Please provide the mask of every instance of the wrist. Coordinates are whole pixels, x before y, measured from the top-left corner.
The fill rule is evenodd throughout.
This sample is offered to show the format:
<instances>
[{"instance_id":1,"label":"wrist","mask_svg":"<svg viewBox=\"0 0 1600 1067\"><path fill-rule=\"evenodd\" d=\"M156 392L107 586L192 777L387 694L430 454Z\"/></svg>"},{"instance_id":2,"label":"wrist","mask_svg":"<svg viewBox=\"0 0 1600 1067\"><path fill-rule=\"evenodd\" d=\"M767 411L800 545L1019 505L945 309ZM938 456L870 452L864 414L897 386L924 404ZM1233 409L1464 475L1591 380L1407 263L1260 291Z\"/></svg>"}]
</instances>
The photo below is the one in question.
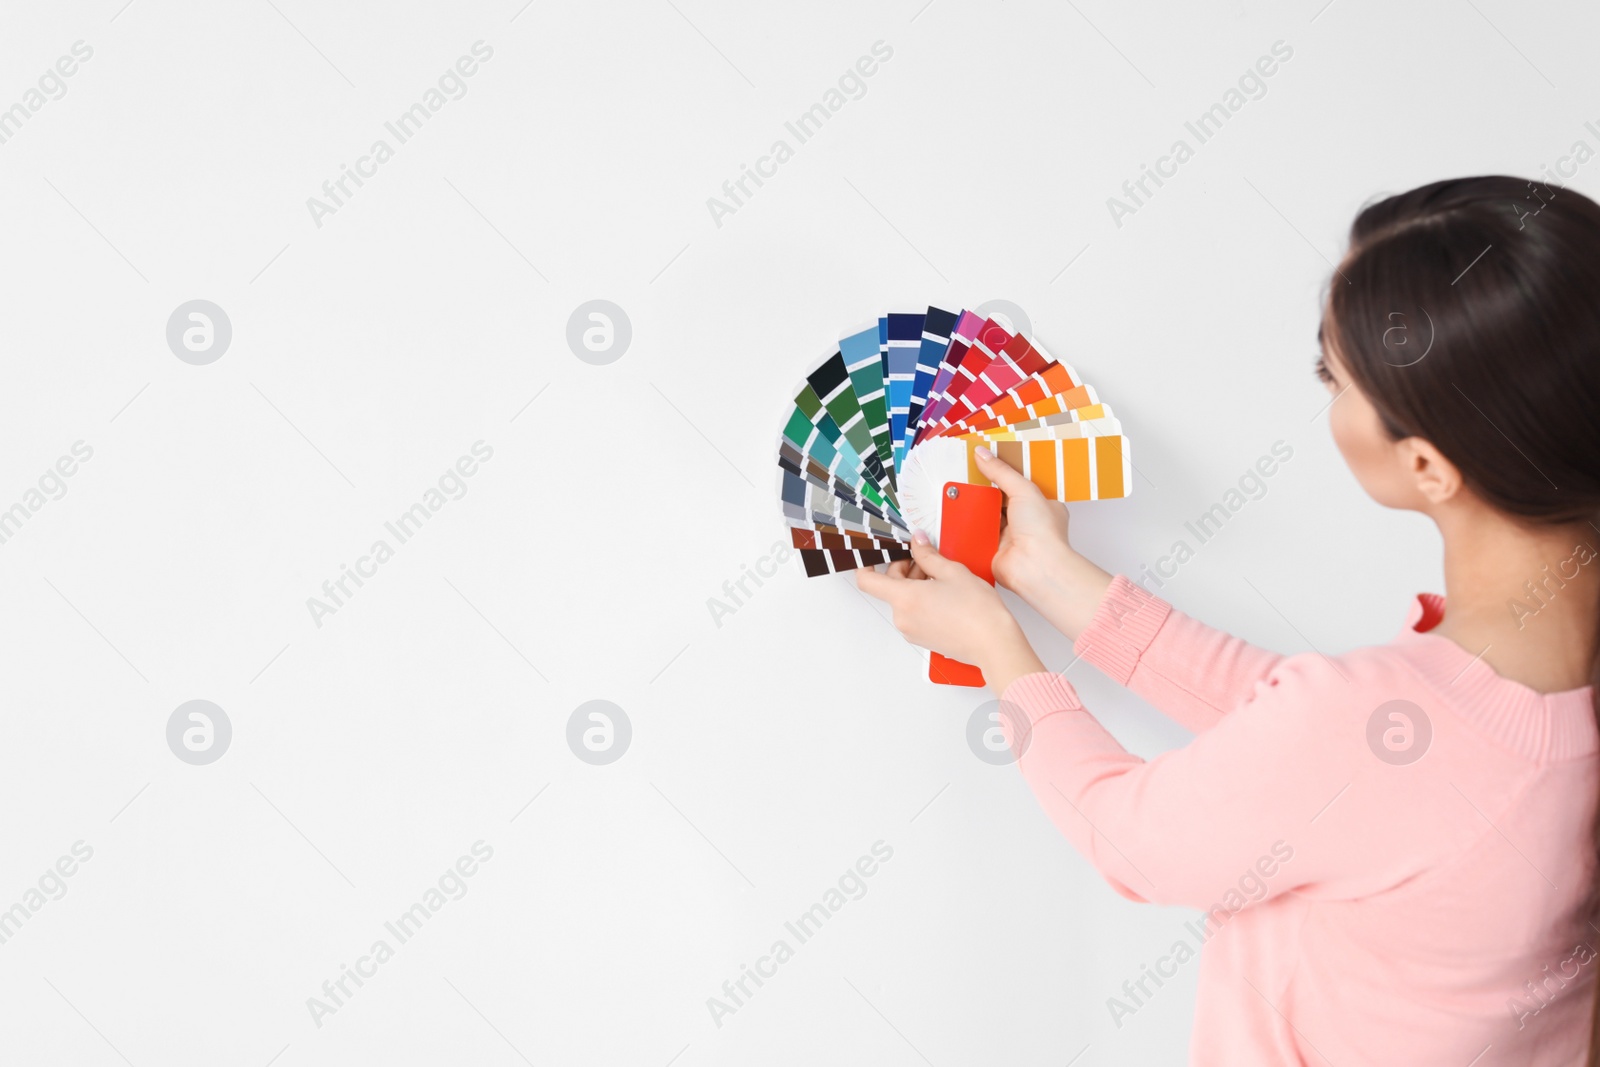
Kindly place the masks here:
<instances>
[{"instance_id":1,"label":"wrist","mask_svg":"<svg viewBox=\"0 0 1600 1067\"><path fill-rule=\"evenodd\" d=\"M1015 679L1047 669L1032 648L1020 626L1013 619L1011 626L999 633L978 665L988 686L999 696Z\"/></svg>"},{"instance_id":2,"label":"wrist","mask_svg":"<svg viewBox=\"0 0 1600 1067\"><path fill-rule=\"evenodd\" d=\"M1061 550L1052 554L1034 574L1026 590L1018 592L1036 611L1069 639L1074 640L1088 627L1113 580L1114 576L1064 545Z\"/></svg>"}]
</instances>

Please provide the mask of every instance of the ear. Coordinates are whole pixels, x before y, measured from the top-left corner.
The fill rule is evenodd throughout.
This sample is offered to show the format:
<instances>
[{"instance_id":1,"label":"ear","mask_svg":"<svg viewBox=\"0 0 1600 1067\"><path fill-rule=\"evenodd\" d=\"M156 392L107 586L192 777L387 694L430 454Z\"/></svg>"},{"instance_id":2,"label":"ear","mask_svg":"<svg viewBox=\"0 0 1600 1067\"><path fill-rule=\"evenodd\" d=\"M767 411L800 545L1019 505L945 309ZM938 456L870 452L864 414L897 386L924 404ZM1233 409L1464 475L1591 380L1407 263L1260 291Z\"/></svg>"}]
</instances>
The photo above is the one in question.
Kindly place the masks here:
<instances>
[{"instance_id":1,"label":"ear","mask_svg":"<svg viewBox=\"0 0 1600 1067\"><path fill-rule=\"evenodd\" d=\"M1403 466L1412 480L1416 490L1425 499L1435 505L1446 503L1457 496L1464 484L1459 469L1428 441L1419 437L1408 437L1397 443Z\"/></svg>"}]
</instances>

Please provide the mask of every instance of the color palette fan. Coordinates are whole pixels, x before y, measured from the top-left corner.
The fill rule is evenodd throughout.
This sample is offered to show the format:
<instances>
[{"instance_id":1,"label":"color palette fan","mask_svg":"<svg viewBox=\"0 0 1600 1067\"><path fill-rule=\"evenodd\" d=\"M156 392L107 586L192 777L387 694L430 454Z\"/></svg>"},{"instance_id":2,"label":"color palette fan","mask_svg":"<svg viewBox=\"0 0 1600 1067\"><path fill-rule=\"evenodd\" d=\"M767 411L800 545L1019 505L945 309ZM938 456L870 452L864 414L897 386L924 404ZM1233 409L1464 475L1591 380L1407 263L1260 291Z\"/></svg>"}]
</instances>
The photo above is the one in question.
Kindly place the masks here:
<instances>
[{"instance_id":1,"label":"color palette fan","mask_svg":"<svg viewBox=\"0 0 1600 1067\"><path fill-rule=\"evenodd\" d=\"M972 451L982 444L1057 501L1122 498L1132 490L1129 444L1111 410L1073 368L1054 359L1026 337L971 311L953 312L930 306L925 312L881 315L875 325L840 339L838 350L817 365L797 389L777 447L782 506L791 541L809 577L908 558L912 530L923 529L938 546L944 492L950 483L991 484L979 472Z\"/></svg>"}]
</instances>

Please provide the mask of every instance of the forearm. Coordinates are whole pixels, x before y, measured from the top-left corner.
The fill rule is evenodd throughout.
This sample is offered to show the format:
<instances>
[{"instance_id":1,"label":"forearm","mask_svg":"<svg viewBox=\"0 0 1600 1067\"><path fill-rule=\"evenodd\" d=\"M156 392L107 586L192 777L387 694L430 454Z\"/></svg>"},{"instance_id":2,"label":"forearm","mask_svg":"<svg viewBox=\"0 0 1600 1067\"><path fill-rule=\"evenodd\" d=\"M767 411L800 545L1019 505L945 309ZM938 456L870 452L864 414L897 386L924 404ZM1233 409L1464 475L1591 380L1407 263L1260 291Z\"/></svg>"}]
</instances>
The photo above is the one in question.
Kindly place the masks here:
<instances>
[{"instance_id":1,"label":"forearm","mask_svg":"<svg viewBox=\"0 0 1600 1067\"><path fill-rule=\"evenodd\" d=\"M1074 641L1079 656L1195 733L1207 730L1252 696L1258 685L1283 658L1174 611L1166 602L1130 582L1125 576L1112 580L1086 629Z\"/></svg>"},{"instance_id":2,"label":"forearm","mask_svg":"<svg viewBox=\"0 0 1600 1067\"><path fill-rule=\"evenodd\" d=\"M1127 686L1192 731L1200 732L1214 725L1228 711L1242 702L1280 659L1277 654L1257 648L1175 612L1165 602L1123 579L1118 579L1072 550L1067 543L1042 539L1009 561L1005 573L996 575L1050 623L1074 641L1077 653L1116 681Z\"/></svg>"},{"instance_id":3,"label":"forearm","mask_svg":"<svg viewBox=\"0 0 1600 1067\"><path fill-rule=\"evenodd\" d=\"M1048 673L1021 678L1003 695L1007 707L998 720L1025 779L1048 817L1120 894L1134 900L1207 909L1244 887L1240 879L1264 855L1297 857L1293 876L1276 879L1262 895L1272 895L1338 872L1363 855L1362 834L1339 833L1328 824L1308 828L1306 823L1347 781L1366 746L1348 740L1348 720L1332 715L1294 714L1337 683L1336 675L1318 661L1305 688L1296 675L1230 724L1147 763L1124 749L1084 707L1066 680ZM1336 851L1322 846L1330 833L1345 843ZM1414 849L1416 841L1406 834L1395 834Z\"/></svg>"}]
</instances>

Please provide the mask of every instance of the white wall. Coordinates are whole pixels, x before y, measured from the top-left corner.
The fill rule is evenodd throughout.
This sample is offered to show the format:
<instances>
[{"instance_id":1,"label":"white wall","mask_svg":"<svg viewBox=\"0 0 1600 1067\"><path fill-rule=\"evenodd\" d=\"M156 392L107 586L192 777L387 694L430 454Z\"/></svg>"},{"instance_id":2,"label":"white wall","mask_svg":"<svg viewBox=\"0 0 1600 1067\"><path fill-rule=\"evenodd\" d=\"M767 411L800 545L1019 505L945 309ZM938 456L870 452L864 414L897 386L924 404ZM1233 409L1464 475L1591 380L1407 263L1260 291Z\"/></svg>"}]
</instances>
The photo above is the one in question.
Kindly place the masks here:
<instances>
[{"instance_id":1,"label":"white wall","mask_svg":"<svg viewBox=\"0 0 1600 1067\"><path fill-rule=\"evenodd\" d=\"M927 685L920 662L849 579L804 580L792 565L718 625L706 604L781 535L770 470L783 393L846 330L881 312L1006 299L1025 309L1042 344L1082 369L1125 418L1140 475L1133 499L1074 510L1081 548L1112 569L1152 562L1276 440L1294 459L1162 591L1181 608L1276 649L1333 651L1391 636L1413 591L1441 586L1431 530L1366 502L1329 444L1312 366L1319 294L1354 212L1369 197L1453 174L1537 173L1581 140L1600 150L1595 11L1574 2L1112 4L944 0L761 7L708 0L430 4L95 2L7 7L0 46L0 108L14 103L80 39L94 54L1 148L0 507L10 507L80 439L94 455L0 547L5 733L0 749L0 909L18 901L80 839L94 854L0 948L0 1060L21 1063L595 1063L1142 1064L1180 1061L1194 1004L1194 965L1118 1028L1105 1001L1177 937L1188 912L1131 905L1105 887L1037 811L1014 770L974 759L963 730L981 695ZM880 839L894 858L719 1028L706 1003ZM494 455L344 606L316 626L305 604L480 439ZM493 58L320 227L305 205L451 65L481 39ZM1105 201L1158 156L1278 40L1294 55L1136 214L1114 223ZM879 40L893 56L738 212L715 221L705 202L757 157ZM1182 743L1184 733L1080 663L1069 675L1114 733L1145 755ZM563 338L571 311L597 297L626 309L632 346L604 367L577 360ZM592 698L626 709L632 747L607 767L580 763L565 742L568 716ZM234 339L216 363L192 367L167 348L168 315L196 297L224 308ZM167 747L168 717L192 698L222 706L234 733L220 761L191 767ZM408 944L383 929L481 839L494 855ZM397 951L337 1012L314 1023L306 1000L382 937ZM1070 649L1027 615L1046 661L1063 668ZM1593 195L1599 163L1573 182Z\"/></svg>"}]
</instances>

